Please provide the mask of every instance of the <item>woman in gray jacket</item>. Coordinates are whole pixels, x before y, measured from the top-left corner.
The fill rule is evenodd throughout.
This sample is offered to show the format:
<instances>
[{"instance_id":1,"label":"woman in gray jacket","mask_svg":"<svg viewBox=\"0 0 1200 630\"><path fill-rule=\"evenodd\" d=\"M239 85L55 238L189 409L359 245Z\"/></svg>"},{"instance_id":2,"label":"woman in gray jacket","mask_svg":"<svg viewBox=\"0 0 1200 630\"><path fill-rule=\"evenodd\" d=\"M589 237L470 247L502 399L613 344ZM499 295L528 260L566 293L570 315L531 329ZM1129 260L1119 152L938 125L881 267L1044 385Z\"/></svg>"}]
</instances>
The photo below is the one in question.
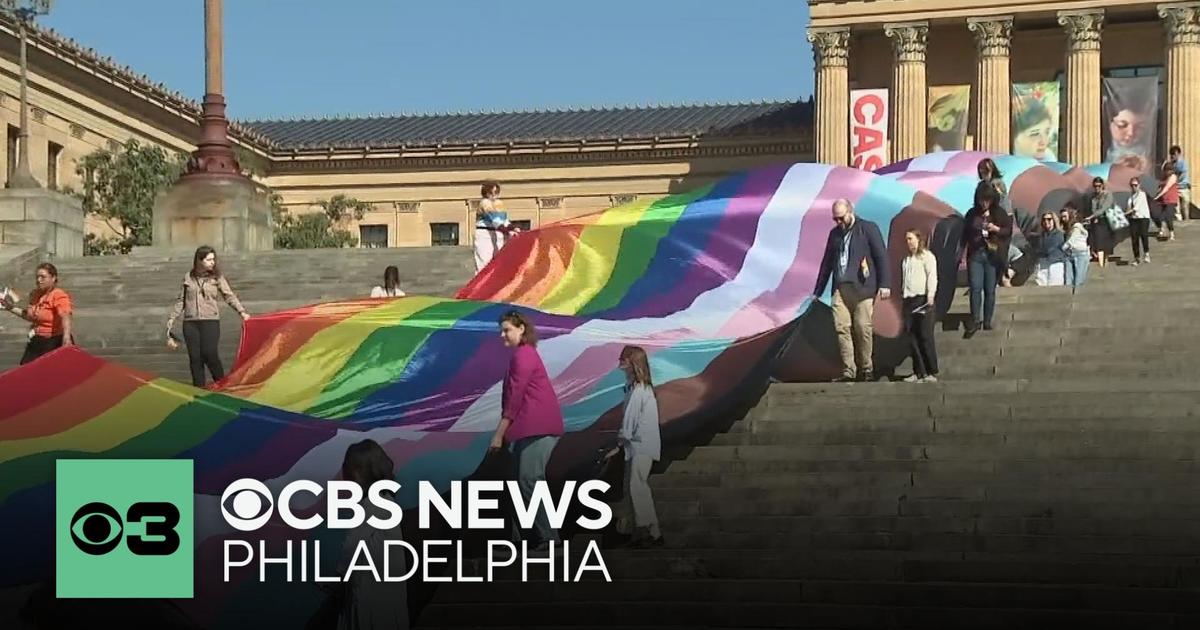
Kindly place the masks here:
<instances>
[{"instance_id":1,"label":"woman in gray jacket","mask_svg":"<svg viewBox=\"0 0 1200 630\"><path fill-rule=\"evenodd\" d=\"M224 370L219 356L220 322L219 299L222 299L246 321L250 317L217 267L215 250L208 246L201 246L195 252L192 269L184 276L181 288L167 323L167 345L173 350L179 346L172 331L175 322L182 313L184 339L187 346L193 385L197 387L205 387L205 367L211 374L215 383L224 377Z\"/></svg>"}]
</instances>

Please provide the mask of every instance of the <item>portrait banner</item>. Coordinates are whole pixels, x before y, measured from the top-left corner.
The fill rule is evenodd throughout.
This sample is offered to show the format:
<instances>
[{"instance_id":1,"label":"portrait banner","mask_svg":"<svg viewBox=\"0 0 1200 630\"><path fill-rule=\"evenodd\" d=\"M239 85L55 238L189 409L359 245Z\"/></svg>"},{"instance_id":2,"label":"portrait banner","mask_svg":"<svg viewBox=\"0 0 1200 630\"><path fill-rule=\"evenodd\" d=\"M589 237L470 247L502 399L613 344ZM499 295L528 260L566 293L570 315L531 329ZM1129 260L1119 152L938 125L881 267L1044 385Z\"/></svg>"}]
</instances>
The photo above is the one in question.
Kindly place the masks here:
<instances>
[{"instance_id":1,"label":"portrait banner","mask_svg":"<svg viewBox=\"0 0 1200 630\"><path fill-rule=\"evenodd\" d=\"M1057 82L1013 83L1011 116L1012 154L1017 156L1033 158L1042 161L1057 161L1060 113L1060 84Z\"/></svg>"},{"instance_id":2,"label":"portrait banner","mask_svg":"<svg viewBox=\"0 0 1200 630\"><path fill-rule=\"evenodd\" d=\"M888 89L864 89L851 91L849 114L850 148L851 166L863 170L872 171L888 163Z\"/></svg>"},{"instance_id":3,"label":"portrait banner","mask_svg":"<svg viewBox=\"0 0 1200 630\"><path fill-rule=\"evenodd\" d=\"M1105 149L1104 162L1123 164L1144 172L1157 164L1157 123L1159 80L1156 76L1129 78L1105 78L1103 84L1103 111L1102 139Z\"/></svg>"},{"instance_id":4,"label":"portrait banner","mask_svg":"<svg viewBox=\"0 0 1200 630\"><path fill-rule=\"evenodd\" d=\"M927 148L929 152L960 150L965 149L971 90L970 85L952 85L929 87L927 122Z\"/></svg>"}]
</instances>

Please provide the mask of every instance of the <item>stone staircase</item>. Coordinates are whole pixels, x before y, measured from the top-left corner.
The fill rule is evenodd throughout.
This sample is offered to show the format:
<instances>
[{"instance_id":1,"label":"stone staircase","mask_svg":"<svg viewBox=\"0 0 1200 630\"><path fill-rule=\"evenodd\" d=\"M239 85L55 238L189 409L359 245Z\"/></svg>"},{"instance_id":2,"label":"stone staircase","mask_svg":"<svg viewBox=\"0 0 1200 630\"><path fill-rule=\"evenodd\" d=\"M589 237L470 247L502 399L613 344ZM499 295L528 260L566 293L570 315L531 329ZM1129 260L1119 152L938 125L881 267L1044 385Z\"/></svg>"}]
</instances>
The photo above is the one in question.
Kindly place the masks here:
<instances>
[{"instance_id":1,"label":"stone staircase","mask_svg":"<svg viewBox=\"0 0 1200 630\"><path fill-rule=\"evenodd\" d=\"M1200 303L1200 231L1188 223L1179 230L1180 242L1153 245L1152 265L1093 268L1089 284L1079 290L1031 287L1000 290L996 329L965 340L959 325L938 327L942 383L774 384L746 417L702 444L676 448L651 478L667 547L604 552L613 580L549 585L510 577L492 584L442 584L420 618L420 627L723 628L989 629L994 628L1200 628L1200 382L1195 375L1200 335L1193 318ZM961 291L947 321L968 310Z\"/></svg>"},{"instance_id":2,"label":"stone staircase","mask_svg":"<svg viewBox=\"0 0 1200 630\"><path fill-rule=\"evenodd\" d=\"M71 293L76 311L75 328L79 345L95 355L162 376L190 383L185 349L172 352L165 347L165 323L184 274L191 266L191 251L175 253L152 253L105 257L88 257L55 261L62 286ZM305 250L219 255L219 263L245 307L253 314L334 300L369 296L370 288L381 283L384 267L395 264L400 270L402 287L407 293L450 296L471 279L474 271L470 251L463 247L421 248ZM24 348L28 325L8 314L0 314L0 369L17 366ZM235 312L223 306L220 352L227 370L232 366L240 338L241 323ZM32 287L32 278L22 280L18 287L24 297Z\"/></svg>"}]
</instances>

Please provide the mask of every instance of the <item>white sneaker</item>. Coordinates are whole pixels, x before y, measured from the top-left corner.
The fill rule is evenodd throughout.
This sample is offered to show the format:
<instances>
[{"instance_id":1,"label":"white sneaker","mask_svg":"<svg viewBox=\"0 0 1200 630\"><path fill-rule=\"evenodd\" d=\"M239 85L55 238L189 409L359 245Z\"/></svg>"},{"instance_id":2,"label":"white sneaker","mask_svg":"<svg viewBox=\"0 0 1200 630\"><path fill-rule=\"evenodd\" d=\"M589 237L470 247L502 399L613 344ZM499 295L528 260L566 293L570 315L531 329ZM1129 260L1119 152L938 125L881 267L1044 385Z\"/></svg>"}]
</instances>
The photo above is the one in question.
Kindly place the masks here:
<instances>
[{"instance_id":1,"label":"white sneaker","mask_svg":"<svg viewBox=\"0 0 1200 630\"><path fill-rule=\"evenodd\" d=\"M1149 254L1147 254L1142 257L1142 262L1145 264L1149 264L1151 261Z\"/></svg>"},{"instance_id":2,"label":"white sneaker","mask_svg":"<svg viewBox=\"0 0 1200 630\"><path fill-rule=\"evenodd\" d=\"M1139 263L1137 259L1135 259L1130 262L1130 265L1135 267L1139 265Z\"/></svg>"},{"instance_id":3,"label":"white sneaker","mask_svg":"<svg viewBox=\"0 0 1200 630\"><path fill-rule=\"evenodd\" d=\"M910 383L914 383L921 382L922 378L918 376L915 373L903 379L903 382Z\"/></svg>"},{"instance_id":4,"label":"white sneaker","mask_svg":"<svg viewBox=\"0 0 1200 630\"><path fill-rule=\"evenodd\" d=\"M933 375L929 375L920 380L920 382L925 383L937 383L938 381L937 377Z\"/></svg>"}]
</instances>

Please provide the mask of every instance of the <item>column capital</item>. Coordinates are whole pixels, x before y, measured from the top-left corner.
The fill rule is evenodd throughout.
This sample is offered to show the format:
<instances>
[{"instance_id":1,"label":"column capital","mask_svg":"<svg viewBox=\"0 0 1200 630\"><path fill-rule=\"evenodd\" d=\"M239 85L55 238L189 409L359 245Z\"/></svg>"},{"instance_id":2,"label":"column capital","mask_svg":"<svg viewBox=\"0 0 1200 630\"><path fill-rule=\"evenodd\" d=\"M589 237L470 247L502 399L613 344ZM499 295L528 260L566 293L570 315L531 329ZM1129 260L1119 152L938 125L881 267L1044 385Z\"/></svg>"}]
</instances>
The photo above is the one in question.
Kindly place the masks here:
<instances>
[{"instance_id":1,"label":"column capital","mask_svg":"<svg viewBox=\"0 0 1200 630\"><path fill-rule=\"evenodd\" d=\"M892 40L897 62L924 62L926 58L928 27L928 22L917 22L913 23L902 23L884 24L884 34Z\"/></svg>"},{"instance_id":2,"label":"column capital","mask_svg":"<svg viewBox=\"0 0 1200 630\"><path fill-rule=\"evenodd\" d=\"M1010 56L1013 16L998 16L983 18L968 18L967 23L968 30L974 33L980 57L1006 57Z\"/></svg>"},{"instance_id":3,"label":"column capital","mask_svg":"<svg viewBox=\"0 0 1200 630\"><path fill-rule=\"evenodd\" d=\"M1100 50L1101 33L1104 17L1104 10L1082 10L1078 11L1062 11L1057 14L1057 23L1066 29L1069 51Z\"/></svg>"},{"instance_id":4,"label":"column capital","mask_svg":"<svg viewBox=\"0 0 1200 630\"><path fill-rule=\"evenodd\" d=\"M850 32L849 28L808 28L807 40L813 45L814 56L818 67L831 67L840 66L844 67L848 65L849 49L849 38Z\"/></svg>"},{"instance_id":5,"label":"column capital","mask_svg":"<svg viewBox=\"0 0 1200 630\"><path fill-rule=\"evenodd\" d=\"M1186 3L1174 3L1158 5L1157 14L1164 21L1168 45L1193 45L1200 44L1200 2L1190 2Z\"/></svg>"}]
</instances>

